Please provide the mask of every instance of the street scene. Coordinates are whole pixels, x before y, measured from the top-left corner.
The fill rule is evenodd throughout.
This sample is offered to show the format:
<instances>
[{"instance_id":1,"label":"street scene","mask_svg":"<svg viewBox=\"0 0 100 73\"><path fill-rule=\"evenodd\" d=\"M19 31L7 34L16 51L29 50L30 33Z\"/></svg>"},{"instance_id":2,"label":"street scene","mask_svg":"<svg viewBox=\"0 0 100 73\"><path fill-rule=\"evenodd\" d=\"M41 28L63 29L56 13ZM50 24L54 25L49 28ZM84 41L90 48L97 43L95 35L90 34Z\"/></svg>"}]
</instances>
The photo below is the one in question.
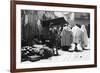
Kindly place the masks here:
<instances>
[{"instance_id":1,"label":"street scene","mask_svg":"<svg viewBox=\"0 0 100 73\"><path fill-rule=\"evenodd\" d=\"M60 12L54 11L45 11L39 10L41 11L29 10L21 10L21 62L24 63L32 62L35 63L44 63L61 62L71 62L76 61L74 62L81 61L86 61L90 60L91 51L90 44L90 15L89 13L81 12L77 12L59 11Z\"/></svg>"}]
</instances>

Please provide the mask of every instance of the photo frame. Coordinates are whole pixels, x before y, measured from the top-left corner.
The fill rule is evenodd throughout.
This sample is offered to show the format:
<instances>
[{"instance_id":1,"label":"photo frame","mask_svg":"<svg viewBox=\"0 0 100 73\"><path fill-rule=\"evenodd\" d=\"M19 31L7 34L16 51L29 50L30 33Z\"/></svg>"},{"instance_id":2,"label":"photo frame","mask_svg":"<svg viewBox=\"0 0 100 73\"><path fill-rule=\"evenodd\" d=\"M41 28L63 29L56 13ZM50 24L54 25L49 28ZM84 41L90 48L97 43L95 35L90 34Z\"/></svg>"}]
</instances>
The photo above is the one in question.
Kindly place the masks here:
<instances>
[{"instance_id":1,"label":"photo frame","mask_svg":"<svg viewBox=\"0 0 100 73\"><path fill-rule=\"evenodd\" d=\"M67 69L86 68L97 67L97 6L93 5L86 5L72 4L54 3L39 2L23 1L11 1L11 31L10 29L11 35L10 37L11 41L11 72L22 72L37 71L54 70ZM56 49L59 48L58 42L57 40L55 44L57 44L58 45L51 44L55 42L54 40L53 37L51 39L47 40L51 34L48 36L45 35L44 38L43 39L43 35L41 40L41 35L42 33L36 29L39 22L41 22L42 26L42 27L47 28L52 31L54 29L58 29L58 25L60 29L60 26L64 27L66 26L65 23L69 25L69 24L89 24L87 27L87 32L89 43L89 49L84 50L80 51L62 51L62 49ZM46 56L44 57L45 54L39 49L38 57L36 53L35 56L29 54L28 56L27 52L28 54L31 50L32 53L34 48L36 51L34 52L37 52L38 50L35 49L37 48L43 48L44 44L47 50L48 47L54 49L52 50L46 51ZM44 30L46 35L47 34L50 32L46 32L48 30ZM42 58L47 58L45 59L40 60L40 56L42 56ZM46 43L51 42L49 45ZM35 43L37 45L32 45ZM47 56L48 54L50 57L50 58ZM26 60L26 56L27 58L29 60ZM40 26L38 29L40 30ZM43 42L45 39L45 43ZM53 52L53 56L52 54L51 52ZM57 54L58 52L59 54L58 56ZM72 28L75 26L73 25L74 26L70 28ZM37 41L38 45L36 43ZM39 61L36 60L39 59ZM39 19L40 21L37 20ZM31 25L29 26L26 25ZM38 41L37 39L38 36ZM75 42L74 45L76 44ZM53 47L50 46L52 45ZM62 47L61 45L60 48ZM79 26L81 25L77 25ZM37 34L38 32L39 34ZM52 43L51 41L52 39ZM42 45L41 43L42 41ZM42 51L44 51L43 49ZM55 54L56 51L56 55ZM25 55L26 53L27 55ZM74 21L76 22L73 22ZM25 27L26 26L28 27ZM68 46L67 47L68 49Z\"/></svg>"}]
</instances>

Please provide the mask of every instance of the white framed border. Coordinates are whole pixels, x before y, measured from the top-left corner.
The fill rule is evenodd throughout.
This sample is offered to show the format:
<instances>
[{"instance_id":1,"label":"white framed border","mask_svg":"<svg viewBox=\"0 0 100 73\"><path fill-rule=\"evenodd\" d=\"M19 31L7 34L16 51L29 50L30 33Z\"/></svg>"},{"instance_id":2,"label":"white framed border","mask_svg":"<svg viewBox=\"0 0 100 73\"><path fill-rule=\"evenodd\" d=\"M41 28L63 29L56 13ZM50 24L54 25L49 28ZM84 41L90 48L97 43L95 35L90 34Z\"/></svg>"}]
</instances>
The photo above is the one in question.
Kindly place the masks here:
<instances>
[{"instance_id":1,"label":"white framed border","mask_svg":"<svg viewBox=\"0 0 100 73\"><path fill-rule=\"evenodd\" d=\"M43 6L29 5L18 5L17 3L16 8L16 67L17 69L28 68L34 68L47 67L62 66L68 66L81 65L85 65L94 64L94 9L79 8L75 8L65 7L57 7ZM33 62L27 63L21 63L21 11L22 9L25 10L23 9L28 10L38 10L53 11L63 11L78 12L85 12L90 13L90 35L91 39L90 37L91 42L90 44L91 48L90 46L91 50L90 49L91 53L91 57L89 61L85 61L71 62L65 62L51 63L37 63Z\"/></svg>"}]
</instances>

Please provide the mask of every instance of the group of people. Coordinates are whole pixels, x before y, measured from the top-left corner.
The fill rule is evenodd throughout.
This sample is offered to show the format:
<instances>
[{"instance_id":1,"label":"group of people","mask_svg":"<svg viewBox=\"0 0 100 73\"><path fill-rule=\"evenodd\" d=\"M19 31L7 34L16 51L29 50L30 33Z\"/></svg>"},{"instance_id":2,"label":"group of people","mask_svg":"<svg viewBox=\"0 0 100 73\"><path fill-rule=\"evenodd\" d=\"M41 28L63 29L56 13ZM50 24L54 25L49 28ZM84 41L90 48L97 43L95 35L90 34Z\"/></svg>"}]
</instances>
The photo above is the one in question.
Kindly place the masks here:
<instances>
[{"instance_id":1,"label":"group of people","mask_svg":"<svg viewBox=\"0 0 100 73\"><path fill-rule=\"evenodd\" d=\"M60 35L61 37L61 46L63 50L65 50L70 51L68 50L75 51L80 51L85 50L88 45L88 38L87 31L84 24L82 25L76 24L71 28L72 27L68 24L65 25L67 26L64 26L62 30Z\"/></svg>"}]
</instances>

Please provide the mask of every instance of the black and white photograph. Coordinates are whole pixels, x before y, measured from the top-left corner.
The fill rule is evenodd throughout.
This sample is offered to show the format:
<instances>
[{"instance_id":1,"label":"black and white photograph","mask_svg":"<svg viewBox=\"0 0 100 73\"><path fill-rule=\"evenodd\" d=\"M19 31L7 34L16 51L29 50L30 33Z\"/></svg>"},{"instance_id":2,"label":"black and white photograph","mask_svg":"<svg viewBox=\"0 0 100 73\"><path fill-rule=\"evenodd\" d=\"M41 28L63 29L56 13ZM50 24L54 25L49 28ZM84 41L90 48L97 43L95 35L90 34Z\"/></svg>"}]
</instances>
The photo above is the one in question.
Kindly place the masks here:
<instances>
[{"instance_id":1,"label":"black and white photograph","mask_svg":"<svg viewBox=\"0 0 100 73\"><path fill-rule=\"evenodd\" d=\"M12 18L13 21L12 22L12 47L16 48L11 50L12 54L12 68L14 67L14 70L18 72L25 71L31 71L50 70L63 69L78 68L82 68L95 67L96 65L96 13L95 6L88 6L88 7L84 5L72 5L68 4L62 5L64 4L43 3L33 2L33 4L26 2L26 5L23 4L25 3L16 2L16 8L14 12L16 14L14 19ZM16 25L13 26L13 23L14 24ZM13 65L14 62L15 65Z\"/></svg>"},{"instance_id":2,"label":"black and white photograph","mask_svg":"<svg viewBox=\"0 0 100 73\"><path fill-rule=\"evenodd\" d=\"M26 61L34 62L58 62L64 62L72 61L89 60L90 58L90 49L91 51L90 44L90 13L82 12L76 12L62 11L56 12L58 11L47 11L39 10L41 11L31 10L21 10L21 62L28 62Z\"/></svg>"}]
</instances>

